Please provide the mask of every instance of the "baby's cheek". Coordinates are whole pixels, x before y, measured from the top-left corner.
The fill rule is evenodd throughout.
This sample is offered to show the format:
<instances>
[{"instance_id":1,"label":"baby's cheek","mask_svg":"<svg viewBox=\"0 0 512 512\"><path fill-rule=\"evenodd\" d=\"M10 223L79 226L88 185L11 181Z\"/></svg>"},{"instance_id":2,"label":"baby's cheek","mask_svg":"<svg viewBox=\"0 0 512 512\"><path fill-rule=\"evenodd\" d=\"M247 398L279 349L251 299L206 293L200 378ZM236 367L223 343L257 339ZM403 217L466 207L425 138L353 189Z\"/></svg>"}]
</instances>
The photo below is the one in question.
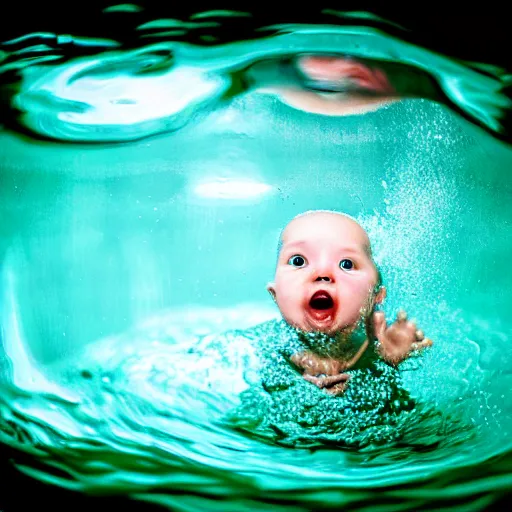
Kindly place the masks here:
<instances>
[{"instance_id":1,"label":"baby's cheek","mask_svg":"<svg viewBox=\"0 0 512 512\"><path fill-rule=\"evenodd\" d=\"M346 286L342 293L342 297L341 300L344 304L346 308L359 312L366 304L368 298L369 292L366 286L357 286L357 283L350 286Z\"/></svg>"},{"instance_id":2,"label":"baby's cheek","mask_svg":"<svg viewBox=\"0 0 512 512\"><path fill-rule=\"evenodd\" d=\"M278 305L280 309L283 313L292 314L298 311L299 306L298 295L297 293L294 293L294 290L287 287L281 293L277 293L277 299Z\"/></svg>"},{"instance_id":3,"label":"baby's cheek","mask_svg":"<svg viewBox=\"0 0 512 512\"><path fill-rule=\"evenodd\" d=\"M353 302L345 310L344 319L344 323L349 324L351 324L358 321L360 317L362 308L360 304Z\"/></svg>"}]
</instances>

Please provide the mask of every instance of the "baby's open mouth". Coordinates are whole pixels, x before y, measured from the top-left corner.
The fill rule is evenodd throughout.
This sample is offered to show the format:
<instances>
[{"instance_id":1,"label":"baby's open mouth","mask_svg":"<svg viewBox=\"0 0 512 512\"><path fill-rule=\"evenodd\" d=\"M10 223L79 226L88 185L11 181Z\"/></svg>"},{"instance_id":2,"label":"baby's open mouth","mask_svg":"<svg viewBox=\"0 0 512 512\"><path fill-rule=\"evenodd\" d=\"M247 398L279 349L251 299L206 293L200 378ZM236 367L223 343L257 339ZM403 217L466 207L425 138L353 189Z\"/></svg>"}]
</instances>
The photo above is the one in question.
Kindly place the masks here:
<instances>
[{"instance_id":1,"label":"baby's open mouth","mask_svg":"<svg viewBox=\"0 0 512 512\"><path fill-rule=\"evenodd\" d=\"M334 301L328 292L321 290L313 294L308 305L314 310L322 311L330 309L334 307Z\"/></svg>"}]
</instances>

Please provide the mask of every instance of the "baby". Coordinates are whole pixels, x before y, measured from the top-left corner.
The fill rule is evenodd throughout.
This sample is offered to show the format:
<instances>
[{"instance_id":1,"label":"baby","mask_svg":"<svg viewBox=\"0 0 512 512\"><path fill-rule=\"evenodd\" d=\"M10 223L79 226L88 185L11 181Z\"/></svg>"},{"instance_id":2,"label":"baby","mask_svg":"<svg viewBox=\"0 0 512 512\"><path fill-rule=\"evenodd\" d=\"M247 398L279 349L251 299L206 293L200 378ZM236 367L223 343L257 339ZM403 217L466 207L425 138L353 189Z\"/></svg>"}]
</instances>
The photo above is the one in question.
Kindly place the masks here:
<instances>
[{"instance_id":1,"label":"baby","mask_svg":"<svg viewBox=\"0 0 512 512\"><path fill-rule=\"evenodd\" d=\"M293 353L290 358L291 363L303 374L303 378L332 394L339 394L345 390L350 375L344 372L348 369L366 367L378 357L393 366L398 365L413 352L432 345L432 341L425 338L414 322L408 321L406 313L401 311L392 325L388 326L383 312L375 311L376 306L382 303L386 296L386 289L382 284L380 273L373 260L369 238L363 228L349 216L337 212L320 210L307 212L294 218L283 230L280 239L275 279L267 287L287 324L295 330L306 349ZM376 350L371 350L372 342L376 342Z\"/></svg>"}]
</instances>

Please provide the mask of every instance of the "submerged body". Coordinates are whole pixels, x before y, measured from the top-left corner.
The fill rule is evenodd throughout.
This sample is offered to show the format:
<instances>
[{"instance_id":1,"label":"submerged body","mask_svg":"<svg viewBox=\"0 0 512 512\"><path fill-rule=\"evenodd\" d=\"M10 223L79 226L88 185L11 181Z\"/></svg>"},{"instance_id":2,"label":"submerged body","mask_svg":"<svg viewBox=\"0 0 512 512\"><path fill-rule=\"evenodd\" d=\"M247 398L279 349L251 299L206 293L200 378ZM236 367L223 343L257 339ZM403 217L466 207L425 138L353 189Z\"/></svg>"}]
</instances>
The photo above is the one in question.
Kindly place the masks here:
<instances>
[{"instance_id":1,"label":"submerged body","mask_svg":"<svg viewBox=\"0 0 512 512\"><path fill-rule=\"evenodd\" d=\"M256 327L252 332L253 345L258 361L258 373L253 372L250 387L241 393L239 406L228 414L229 422L235 427L275 442L296 446L310 446L326 444L358 448L372 444L390 443L399 440L410 426L414 418L420 418L414 401L401 383L399 371L381 360L373 350L367 350L350 369L344 369L343 393L334 393L303 377L303 369L293 361L294 355L319 350L329 341L325 336L316 334L306 336L281 320L268 322ZM347 360L352 358L366 342L364 337L345 347Z\"/></svg>"}]
</instances>

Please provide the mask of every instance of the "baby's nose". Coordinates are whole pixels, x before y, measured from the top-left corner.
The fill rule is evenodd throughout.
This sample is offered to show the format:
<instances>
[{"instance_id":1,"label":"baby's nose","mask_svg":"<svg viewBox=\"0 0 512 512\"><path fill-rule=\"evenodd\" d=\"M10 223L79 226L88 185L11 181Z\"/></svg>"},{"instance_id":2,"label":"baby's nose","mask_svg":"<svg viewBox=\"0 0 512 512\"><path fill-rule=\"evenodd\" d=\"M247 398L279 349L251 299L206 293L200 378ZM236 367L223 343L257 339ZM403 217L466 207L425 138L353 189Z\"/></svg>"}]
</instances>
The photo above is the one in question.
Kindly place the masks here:
<instances>
[{"instance_id":1,"label":"baby's nose","mask_svg":"<svg viewBox=\"0 0 512 512\"><path fill-rule=\"evenodd\" d=\"M317 269L317 270L313 275L313 281L318 282L322 282L334 283L335 281L335 276L333 272L329 269L323 268L325 269Z\"/></svg>"},{"instance_id":2,"label":"baby's nose","mask_svg":"<svg viewBox=\"0 0 512 512\"><path fill-rule=\"evenodd\" d=\"M313 263L310 267L312 271L311 277L315 282L322 281L333 283L335 282L335 269L332 262L332 258L327 255L321 258L317 261Z\"/></svg>"}]
</instances>

